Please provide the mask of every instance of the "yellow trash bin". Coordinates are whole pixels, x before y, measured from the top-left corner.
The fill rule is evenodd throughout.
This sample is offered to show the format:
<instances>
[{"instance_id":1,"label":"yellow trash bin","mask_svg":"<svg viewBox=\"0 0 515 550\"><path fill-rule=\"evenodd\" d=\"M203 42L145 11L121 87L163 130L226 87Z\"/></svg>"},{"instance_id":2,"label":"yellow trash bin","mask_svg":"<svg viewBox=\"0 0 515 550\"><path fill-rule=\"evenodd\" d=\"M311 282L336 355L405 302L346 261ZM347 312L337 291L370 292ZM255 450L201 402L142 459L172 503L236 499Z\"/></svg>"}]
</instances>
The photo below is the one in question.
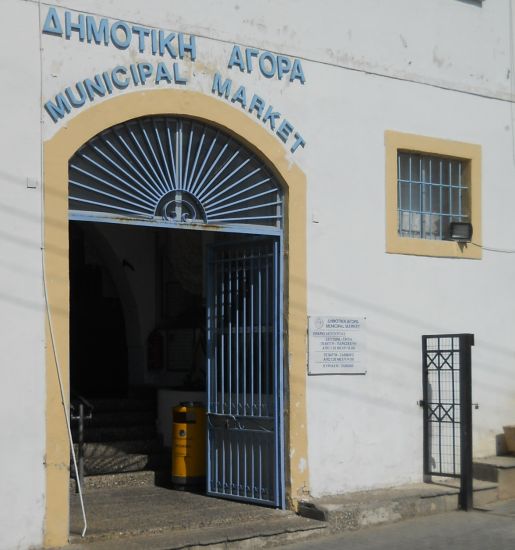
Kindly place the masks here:
<instances>
[{"instance_id":1,"label":"yellow trash bin","mask_svg":"<svg viewBox=\"0 0 515 550\"><path fill-rule=\"evenodd\" d=\"M172 467L172 484L177 488L182 488L199 485L205 482L206 470L206 416L205 409L200 402L182 402L181 404L173 408Z\"/></svg>"}]
</instances>

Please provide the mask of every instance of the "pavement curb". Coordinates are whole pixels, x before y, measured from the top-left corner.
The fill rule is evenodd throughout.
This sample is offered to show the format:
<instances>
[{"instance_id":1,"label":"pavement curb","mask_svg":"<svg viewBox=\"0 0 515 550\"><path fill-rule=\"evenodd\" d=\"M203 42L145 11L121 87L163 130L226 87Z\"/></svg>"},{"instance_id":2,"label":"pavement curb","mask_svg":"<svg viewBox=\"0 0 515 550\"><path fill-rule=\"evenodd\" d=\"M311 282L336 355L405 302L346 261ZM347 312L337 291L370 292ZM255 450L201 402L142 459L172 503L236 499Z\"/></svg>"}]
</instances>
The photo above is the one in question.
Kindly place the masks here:
<instances>
[{"instance_id":1,"label":"pavement curb","mask_svg":"<svg viewBox=\"0 0 515 550\"><path fill-rule=\"evenodd\" d=\"M445 512L453 511L458 509L459 488L450 484L442 485L434 484L417 484L400 487L321 498L299 503L299 514L304 517L326 522L331 532L336 532L350 530L357 530L369 526L393 523L407 519ZM493 483L474 481L474 501L479 506L494 502L498 499L497 484Z\"/></svg>"}]
</instances>

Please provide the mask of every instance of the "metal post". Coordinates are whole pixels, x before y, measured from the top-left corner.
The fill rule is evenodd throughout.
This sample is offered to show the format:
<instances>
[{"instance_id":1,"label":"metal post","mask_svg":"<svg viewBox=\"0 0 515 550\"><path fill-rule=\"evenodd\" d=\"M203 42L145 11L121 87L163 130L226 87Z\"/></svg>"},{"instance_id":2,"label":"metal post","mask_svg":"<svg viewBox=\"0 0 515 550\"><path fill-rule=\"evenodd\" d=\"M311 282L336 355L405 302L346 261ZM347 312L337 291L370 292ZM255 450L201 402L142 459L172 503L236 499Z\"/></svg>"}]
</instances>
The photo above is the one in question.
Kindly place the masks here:
<instances>
[{"instance_id":1,"label":"metal post","mask_svg":"<svg viewBox=\"0 0 515 550\"><path fill-rule=\"evenodd\" d=\"M472 454L473 453L472 442L472 400L471 367L471 348L474 344L474 334L462 334L460 337L460 421L461 454L460 485L460 509L467 511L473 508Z\"/></svg>"},{"instance_id":2,"label":"metal post","mask_svg":"<svg viewBox=\"0 0 515 550\"><path fill-rule=\"evenodd\" d=\"M84 434L84 421L85 417L84 412L84 404L80 402L79 407L79 421L78 444L78 460L79 458L78 471L79 478L80 479L76 480L78 485L83 489L84 471L84 454L83 450ZM79 492L77 485L76 491Z\"/></svg>"},{"instance_id":3,"label":"metal post","mask_svg":"<svg viewBox=\"0 0 515 550\"><path fill-rule=\"evenodd\" d=\"M426 363L427 347L427 336L422 336L422 365L424 366L422 370L422 379L423 396L422 401L420 404L423 411L423 471L424 481L427 482L431 481L429 462L429 437L428 414L428 392L427 371L425 367Z\"/></svg>"}]
</instances>

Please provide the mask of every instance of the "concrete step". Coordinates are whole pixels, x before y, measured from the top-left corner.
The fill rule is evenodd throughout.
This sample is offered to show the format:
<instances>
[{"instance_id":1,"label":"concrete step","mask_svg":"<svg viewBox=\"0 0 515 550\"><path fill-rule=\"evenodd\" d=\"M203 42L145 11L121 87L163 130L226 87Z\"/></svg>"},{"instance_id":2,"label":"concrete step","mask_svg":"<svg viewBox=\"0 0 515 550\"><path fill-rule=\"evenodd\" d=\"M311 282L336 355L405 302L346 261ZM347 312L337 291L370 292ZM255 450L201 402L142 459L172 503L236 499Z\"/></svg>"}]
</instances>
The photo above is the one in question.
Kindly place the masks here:
<instances>
[{"instance_id":1,"label":"concrete step","mask_svg":"<svg viewBox=\"0 0 515 550\"><path fill-rule=\"evenodd\" d=\"M394 488L324 497L301 503L299 513L303 516L328 522L329 526L332 531L356 530L365 527L394 522L415 517L450 511L458 509L459 480L450 480L436 480L432 483L412 484ZM498 497L496 484L482 481L474 481L474 506L483 506L495 501Z\"/></svg>"},{"instance_id":2,"label":"concrete step","mask_svg":"<svg viewBox=\"0 0 515 550\"><path fill-rule=\"evenodd\" d=\"M85 539L77 538L83 527L78 496L74 494L70 495L70 532L75 543L87 543L86 548L168 549L197 547L240 548L257 548L274 546L308 536L312 533L320 534L328 526L324 523L300 517L292 512L210 497L197 493L167 489L162 487L134 487L122 489L97 490L86 494L84 498L88 519L88 529ZM71 548L82 548L78 545Z\"/></svg>"},{"instance_id":3,"label":"concrete step","mask_svg":"<svg viewBox=\"0 0 515 550\"><path fill-rule=\"evenodd\" d=\"M164 532L157 534L147 534L136 536L112 538L83 543L79 538L73 539L70 547L74 550L118 550L122 547L127 550L175 550L191 548L207 548L220 550L230 548L242 550L254 550L258 548L270 548L317 538L321 536L326 528L324 523L296 516L292 514L288 514L281 518L275 518L262 521L245 522L227 526L206 527L199 529L187 529Z\"/></svg>"},{"instance_id":4,"label":"concrete step","mask_svg":"<svg viewBox=\"0 0 515 550\"><path fill-rule=\"evenodd\" d=\"M144 470L132 472L126 472L110 474L93 475L85 476L82 490L86 493L97 490L110 489L123 489L137 487L153 487L157 485L165 486L170 484L171 474L171 469L162 469L158 470ZM69 487L71 492L75 492L76 486L74 479L70 479Z\"/></svg>"},{"instance_id":5,"label":"concrete step","mask_svg":"<svg viewBox=\"0 0 515 550\"><path fill-rule=\"evenodd\" d=\"M114 426L94 427L85 429L84 434L84 441L89 442L100 442L105 443L121 441L152 439L156 439L156 429L154 425L142 424L144 425L131 425L119 427ZM77 429L72 429L72 434L75 441L77 440Z\"/></svg>"},{"instance_id":6,"label":"concrete step","mask_svg":"<svg viewBox=\"0 0 515 550\"><path fill-rule=\"evenodd\" d=\"M482 459L476 459L473 465L473 474L476 479L497 483L498 487L498 495L500 500L515 498L515 456L495 456Z\"/></svg>"},{"instance_id":7,"label":"concrete step","mask_svg":"<svg viewBox=\"0 0 515 550\"><path fill-rule=\"evenodd\" d=\"M104 442L88 442L83 445L84 457L106 457L115 456L121 452L125 453L146 454L154 454L164 451L159 440L155 438L149 439L141 439L120 441ZM76 454L78 452L78 445L76 442L74 446Z\"/></svg>"},{"instance_id":8,"label":"concrete step","mask_svg":"<svg viewBox=\"0 0 515 550\"><path fill-rule=\"evenodd\" d=\"M85 476L105 474L112 474L126 472L134 472L142 470L155 470L165 468L171 464L171 458L167 453L149 454L144 454L126 453L120 452L119 454L107 457L101 456L95 456L85 457L84 464L85 472Z\"/></svg>"},{"instance_id":9,"label":"concrete step","mask_svg":"<svg viewBox=\"0 0 515 550\"><path fill-rule=\"evenodd\" d=\"M498 491L498 484L488 481L473 479L473 506L479 508L498 501L499 500ZM445 479L445 478L439 481L449 487L454 487L456 491L456 501L457 505L456 510L458 507L458 495L460 487L460 479Z\"/></svg>"}]
</instances>

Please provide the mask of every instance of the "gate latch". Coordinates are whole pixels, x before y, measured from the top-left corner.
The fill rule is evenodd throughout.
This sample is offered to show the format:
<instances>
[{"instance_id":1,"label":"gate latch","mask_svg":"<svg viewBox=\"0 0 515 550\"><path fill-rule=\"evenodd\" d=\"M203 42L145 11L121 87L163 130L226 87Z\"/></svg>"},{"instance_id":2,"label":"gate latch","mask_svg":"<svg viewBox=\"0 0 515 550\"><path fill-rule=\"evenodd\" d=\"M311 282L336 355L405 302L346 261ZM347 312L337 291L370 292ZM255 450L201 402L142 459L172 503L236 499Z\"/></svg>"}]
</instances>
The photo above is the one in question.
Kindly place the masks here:
<instances>
[{"instance_id":1,"label":"gate latch","mask_svg":"<svg viewBox=\"0 0 515 550\"><path fill-rule=\"evenodd\" d=\"M419 407L424 407L426 403L425 402L424 400L419 400L418 402L417 400L417 405L421 406Z\"/></svg>"},{"instance_id":2,"label":"gate latch","mask_svg":"<svg viewBox=\"0 0 515 550\"><path fill-rule=\"evenodd\" d=\"M472 403L473 406L475 410L479 409L479 403Z\"/></svg>"}]
</instances>

